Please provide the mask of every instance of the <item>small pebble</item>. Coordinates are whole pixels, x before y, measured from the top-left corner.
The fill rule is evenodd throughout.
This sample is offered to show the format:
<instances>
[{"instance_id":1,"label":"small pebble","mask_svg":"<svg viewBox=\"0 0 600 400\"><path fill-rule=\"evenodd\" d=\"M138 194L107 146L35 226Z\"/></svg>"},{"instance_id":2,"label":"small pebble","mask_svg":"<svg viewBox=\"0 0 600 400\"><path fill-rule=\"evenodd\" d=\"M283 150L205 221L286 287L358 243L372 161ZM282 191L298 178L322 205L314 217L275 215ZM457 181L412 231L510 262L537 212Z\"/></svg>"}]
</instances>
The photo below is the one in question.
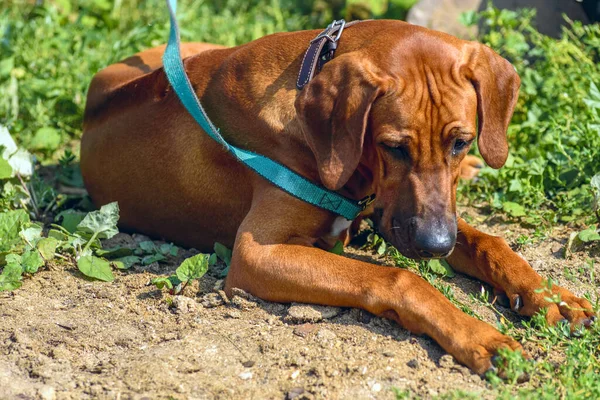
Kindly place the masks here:
<instances>
[{"instance_id":1,"label":"small pebble","mask_svg":"<svg viewBox=\"0 0 600 400\"><path fill-rule=\"evenodd\" d=\"M228 310L225 315L226 317L234 319L240 319L242 315L239 310Z\"/></svg>"},{"instance_id":2,"label":"small pebble","mask_svg":"<svg viewBox=\"0 0 600 400\"><path fill-rule=\"evenodd\" d=\"M201 304L206 308L211 308L219 306L223 304L224 303L222 297L217 293L209 293L205 295L202 298Z\"/></svg>"},{"instance_id":3,"label":"small pebble","mask_svg":"<svg viewBox=\"0 0 600 400\"><path fill-rule=\"evenodd\" d=\"M312 324L307 323L296 327L293 332L296 335L305 338L315 331L317 328L317 326Z\"/></svg>"},{"instance_id":4,"label":"small pebble","mask_svg":"<svg viewBox=\"0 0 600 400\"><path fill-rule=\"evenodd\" d=\"M333 318L339 314L340 309L336 307L323 306L306 304L292 303L291 307L288 310L288 315L284 319L285 322L292 323L319 322L325 319Z\"/></svg>"},{"instance_id":5,"label":"small pebble","mask_svg":"<svg viewBox=\"0 0 600 400\"><path fill-rule=\"evenodd\" d=\"M254 296L241 289L237 288L232 288L231 292L232 296L238 296L246 300L254 302L259 302L260 300Z\"/></svg>"},{"instance_id":6,"label":"small pebble","mask_svg":"<svg viewBox=\"0 0 600 400\"><path fill-rule=\"evenodd\" d=\"M225 280L221 279L215 282L213 286L213 291L215 292L219 292L217 291L223 290L224 286L224 281Z\"/></svg>"},{"instance_id":7,"label":"small pebble","mask_svg":"<svg viewBox=\"0 0 600 400\"><path fill-rule=\"evenodd\" d=\"M172 307L177 314L183 314L192 313L197 311L197 306L196 302L192 299L188 297L179 295L173 297L172 303Z\"/></svg>"},{"instance_id":8,"label":"small pebble","mask_svg":"<svg viewBox=\"0 0 600 400\"><path fill-rule=\"evenodd\" d=\"M43 386L43 387L39 389L39 394L42 400L52 400L56 399L56 393L54 388L50 386Z\"/></svg>"},{"instance_id":9,"label":"small pebble","mask_svg":"<svg viewBox=\"0 0 600 400\"><path fill-rule=\"evenodd\" d=\"M453 357L451 355L447 354L445 355L444 355L440 358L439 363L440 367L445 368L452 368L455 366L455 362Z\"/></svg>"},{"instance_id":10,"label":"small pebble","mask_svg":"<svg viewBox=\"0 0 600 400\"><path fill-rule=\"evenodd\" d=\"M249 360L244 362L243 361L242 365L247 368L250 368L254 366L255 365L255 361Z\"/></svg>"},{"instance_id":11,"label":"small pebble","mask_svg":"<svg viewBox=\"0 0 600 400\"><path fill-rule=\"evenodd\" d=\"M244 298L237 295L234 295L231 300L231 304L236 307L242 310L249 310L257 307L257 303L253 302L250 301Z\"/></svg>"},{"instance_id":12,"label":"small pebble","mask_svg":"<svg viewBox=\"0 0 600 400\"><path fill-rule=\"evenodd\" d=\"M322 342L327 342L335 339L337 336L334 332L328 329L322 328L317 332L317 339L321 341Z\"/></svg>"},{"instance_id":13,"label":"small pebble","mask_svg":"<svg viewBox=\"0 0 600 400\"><path fill-rule=\"evenodd\" d=\"M303 387L296 387L289 390L286 395L286 400L292 400L297 398L302 395L305 391Z\"/></svg>"},{"instance_id":14,"label":"small pebble","mask_svg":"<svg viewBox=\"0 0 600 400\"><path fill-rule=\"evenodd\" d=\"M253 375L254 374L250 371L245 371L241 373L240 372L239 377L243 380L247 380L252 379Z\"/></svg>"},{"instance_id":15,"label":"small pebble","mask_svg":"<svg viewBox=\"0 0 600 400\"><path fill-rule=\"evenodd\" d=\"M222 300L225 304L229 304L230 302L230 301L227 295L224 290L219 290L217 293L219 294Z\"/></svg>"},{"instance_id":16,"label":"small pebble","mask_svg":"<svg viewBox=\"0 0 600 400\"><path fill-rule=\"evenodd\" d=\"M416 369L419 368L419 363L417 359L411 359L407 364L408 367Z\"/></svg>"}]
</instances>

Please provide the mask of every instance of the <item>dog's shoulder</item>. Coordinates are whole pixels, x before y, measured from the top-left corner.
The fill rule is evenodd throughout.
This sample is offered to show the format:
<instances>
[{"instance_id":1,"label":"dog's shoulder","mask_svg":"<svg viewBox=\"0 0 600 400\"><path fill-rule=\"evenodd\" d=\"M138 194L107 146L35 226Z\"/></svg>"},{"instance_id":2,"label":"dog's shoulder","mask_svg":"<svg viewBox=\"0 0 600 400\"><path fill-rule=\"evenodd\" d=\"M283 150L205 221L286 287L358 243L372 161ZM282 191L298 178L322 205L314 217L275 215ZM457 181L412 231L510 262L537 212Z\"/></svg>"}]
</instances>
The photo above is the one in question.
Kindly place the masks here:
<instances>
[{"instance_id":1,"label":"dog's shoulder","mask_svg":"<svg viewBox=\"0 0 600 400\"><path fill-rule=\"evenodd\" d=\"M108 106L115 106L117 102L120 108L126 106L129 101L133 99L137 102L143 101L150 96L155 97L167 89L167 81L162 66L162 55L166 45L162 45L141 52L111 65L99 71L92 79L88 92L84 117L84 121L89 121L104 114ZM182 43L181 48L181 53L187 65L189 60L198 56L207 51L226 48L223 46L204 43Z\"/></svg>"}]
</instances>

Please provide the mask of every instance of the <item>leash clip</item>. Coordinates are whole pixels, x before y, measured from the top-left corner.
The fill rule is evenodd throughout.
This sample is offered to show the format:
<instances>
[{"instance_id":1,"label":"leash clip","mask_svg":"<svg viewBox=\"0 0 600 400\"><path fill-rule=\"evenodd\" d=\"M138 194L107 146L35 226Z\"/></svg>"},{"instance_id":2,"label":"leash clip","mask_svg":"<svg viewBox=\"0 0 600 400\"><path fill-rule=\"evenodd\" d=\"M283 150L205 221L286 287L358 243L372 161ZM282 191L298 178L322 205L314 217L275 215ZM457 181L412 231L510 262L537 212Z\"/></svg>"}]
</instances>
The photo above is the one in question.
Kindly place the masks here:
<instances>
[{"instance_id":1,"label":"leash clip","mask_svg":"<svg viewBox=\"0 0 600 400\"><path fill-rule=\"evenodd\" d=\"M369 205L373 203L376 197L376 194L374 193L372 194L371 194L358 201L358 204L362 209L363 212Z\"/></svg>"},{"instance_id":2,"label":"leash clip","mask_svg":"<svg viewBox=\"0 0 600 400\"><path fill-rule=\"evenodd\" d=\"M344 29L346 21L342 19L343 20L335 20L330 24L329 24L325 30L318 35L318 36L311 40L311 44L322 39L323 38L327 38L329 42L335 43L339 40ZM340 27L335 36L331 36L330 33L336 26Z\"/></svg>"}]
</instances>

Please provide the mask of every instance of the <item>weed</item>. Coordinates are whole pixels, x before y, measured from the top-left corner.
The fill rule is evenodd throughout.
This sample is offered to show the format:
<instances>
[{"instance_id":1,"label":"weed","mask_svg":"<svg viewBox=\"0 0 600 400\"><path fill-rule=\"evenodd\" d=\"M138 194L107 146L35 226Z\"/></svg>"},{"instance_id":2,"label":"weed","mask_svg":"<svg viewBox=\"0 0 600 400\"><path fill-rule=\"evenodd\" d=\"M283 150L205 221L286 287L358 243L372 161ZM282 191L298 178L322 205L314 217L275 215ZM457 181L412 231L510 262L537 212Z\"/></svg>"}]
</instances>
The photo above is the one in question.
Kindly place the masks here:
<instances>
[{"instance_id":1,"label":"weed","mask_svg":"<svg viewBox=\"0 0 600 400\"><path fill-rule=\"evenodd\" d=\"M102 248L100 239L115 235L118 216L117 203L91 213L89 203L82 191L83 183L77 160L77 142L80 137L86 91L92 76L103 67L143 49L164 43L168 30L163 0L112 2L106 0L37 2L17 0L0 9L0 136L0 290L17 290L28 277L57 261L68 263L92 279L112 281L115 270L127 270L137 264L163 263L175 257L178 250L174 245L142 242L136 250L122 247ZM536 227L535 233L518 237L517 246L530 247L545 238L553 224L568 223L573 229L565 254L588 250L599 244L600 209L600 26L571 22L558 40L541 35L533 27L534 12L516 12L489 8L480 15L473 13L462 16L463 23L484 25L482 40L511 61L523 79L520 97L509 131L511 155L502 170L482 169L479 181L460 184L460 195L474 205L485 204L496 214ZM498 317L498 329L516 339L531 342L543 350L533 363L513 353L503 353L503 369L507 371L508 385L492 373L489 377L498 398L600 398L599 324L575 337L566 325L548 327L543 311L529 320L508 322L485 288L469 297L469 303L458 301L447 281L455 274L447 264L438 261L422 262L407 259L373 231L367 247L401 267L418 272L465 312L472 314L473 304L491 308ZM191 2L182 1L182 39L236 45L273 32L323 27L333 18L362 15L400 17L414 0L390 0L386 9L381 2L369 1L363 10L352 0L335 5L320 1L236 0ZM173 276L155 278L154 285L179 293L220 259L226 267L216 272L225 277L231 262L231 250L217 243L211 256L200 254L184 261ZM593 256L576 270L564 270L568 279L596 281ZM444 394L441 398L478 398L477 394L460 391ZM519 384L515 379L526 371L532 376L529 384ZM57 163L52 177L43 176L43 167ZM397 398L414 398L409 391L396 391ZM556 348L565 355L565 362L555 362ZM66 192L62 186L81 190ZM342 252L342 246L336 245L335 252ZM547 293L551 301L561 301Z\"/></svg>"},{"instance_id":2,"label":"weed","mask_svg":"<svg viewBox=\"0 0 600 400\"><path fill-rule=\"evenodd\" d=\"M485 32L480 39L513 63L522 80L519 100L509 129L510 155L505 167L500 170L482 169L479 182L463 185L460 192L472 201L486 203L514 218L533 224L591 220L593 193L588 189L594 175L600 172L600 94L597 85L600 80L599 46L600 40L600 24L583 26L580 22L570 22L558 40L542 35L533 28L534 11L526 10L518 12L489 8L477 17L463 18L473 24L481 22ZM600 178L595 178L596 185L600 184Z\"/></svg>"}]
</instances>

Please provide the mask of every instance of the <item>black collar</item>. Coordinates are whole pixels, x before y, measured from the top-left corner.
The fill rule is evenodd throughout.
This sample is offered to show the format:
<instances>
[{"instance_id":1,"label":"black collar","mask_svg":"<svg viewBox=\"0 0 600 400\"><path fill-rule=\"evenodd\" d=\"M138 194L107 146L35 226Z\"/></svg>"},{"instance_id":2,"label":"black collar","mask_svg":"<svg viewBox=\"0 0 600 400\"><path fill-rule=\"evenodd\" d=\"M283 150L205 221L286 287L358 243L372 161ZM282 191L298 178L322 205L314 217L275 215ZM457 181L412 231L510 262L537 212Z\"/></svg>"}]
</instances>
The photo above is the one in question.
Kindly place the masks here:
<instances>
[{"instance_id":1,"label":"black collar","mask_svg":"<svg viewBox=\"0 0 600 400\"><path fill-rule=\"evenodd\" d=\"M323 65L333 58L337 47L337 43L340 39L345 27L349 27L361 21L354 21L347 23L343 20L334 20L329 26L310 42L309 46L304 55L301 66L296 85L298 90L302 90L305 85L309 83L316 73L322 69Z\"/></svg>"}]
</instances>

